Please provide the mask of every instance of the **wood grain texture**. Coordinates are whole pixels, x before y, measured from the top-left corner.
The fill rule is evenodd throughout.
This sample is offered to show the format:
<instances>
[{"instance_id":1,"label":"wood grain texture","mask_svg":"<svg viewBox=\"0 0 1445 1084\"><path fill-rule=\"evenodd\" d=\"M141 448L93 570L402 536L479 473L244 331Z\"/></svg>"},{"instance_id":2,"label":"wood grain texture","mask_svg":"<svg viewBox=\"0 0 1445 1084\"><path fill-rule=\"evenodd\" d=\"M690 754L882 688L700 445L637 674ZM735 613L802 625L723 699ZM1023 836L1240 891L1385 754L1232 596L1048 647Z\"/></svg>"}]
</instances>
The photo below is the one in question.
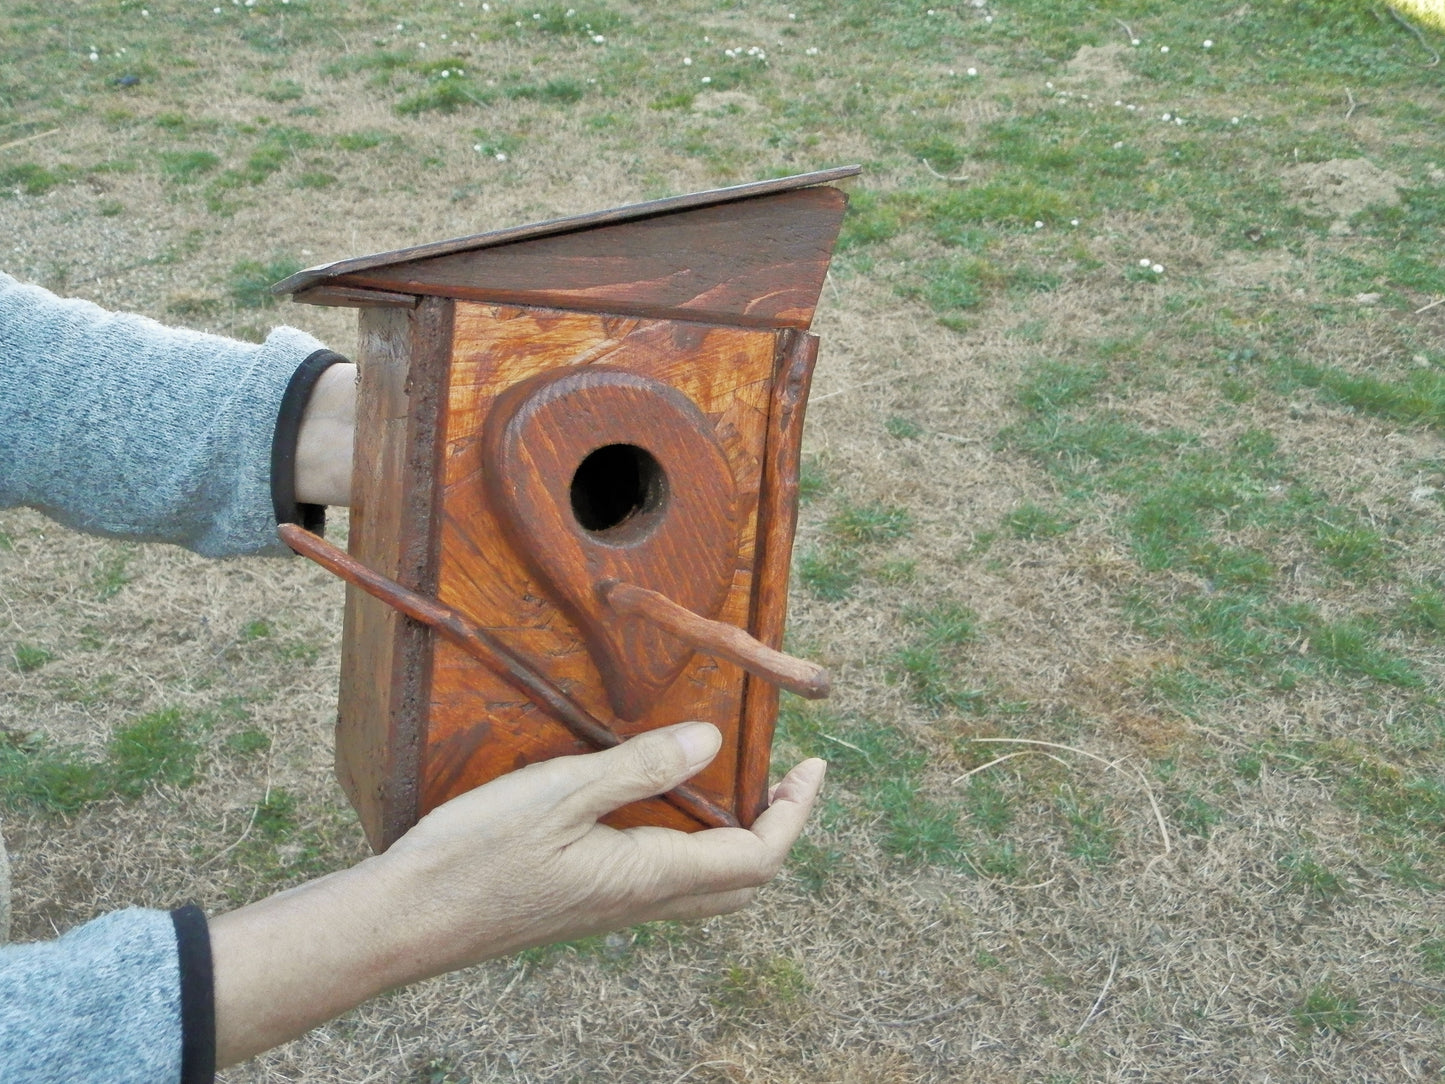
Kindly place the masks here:
<instances>
[{"instance_id":1,"label":"wood grain texture","mask_svg":"<svg viewBox=\"0 0 1445 1084\"><path fill-rule=\"evenodd\" d=\"M826 670L813 662L788 655L764 644L738 627L707 619L658 592L629 583L605 580L598 590L610 609L621 618L637 618L651 623L692 647L736 663L750 675L809 699L824 699L830 692L830 680Z\"/></svg>"},{"instance_id":2,"label":"wood grain texture","mask_svg":"<svg viewBox=\"0 0 1445 1084\"><path fill-rule=\"evenodd\" d=\"M361 310L358 363L360 373L350 528L350 553L364 564L416 591L434 594L437 570L433 512L439 450L438 433L450 353L452 302L427 298L416 309L376 308ZM417 820L423 722L430 696L431 637L427 629L356 588L348 588L343 624L343 650L336 742L336 771L375 850L384 850Z\"/></svg>"},{"instance_id":3,"label":"wood grain texture","mask_svg":"<svg viewBox=\"0 0 1445 1084\"><path fill-rule=\"evenodd\" d=\"M328 279L331 285L404 294L436 295L485 302L564 308L570 310L723 323L756 328L809 327L846 206L846 195L832 187L814 187L518 242L340 273Z\"/></svg>"},{"instance_id":4,"label":"wood grain texture","mask_svg":"<svg viewBox=\"0 0 1445 1084\"><path fill-rule=\"evenodd\" d=\"M708 418L737 485L737 539L719 620L747 628L754 606L754 561L758 492L767 446L777 339L773 332L502 306L457 303L441 482L440 558L437 589L439 599L506 638L509 645L592 714L624 736L687 719L702 718L717 724L724 733L724 751L693 782L702 793L725 808L734 808L745 675L736 664L697 653L678 678L637 721L622 720L610 709L599 673L578 629L516 552L486 495L483 427L497 398L523 379L560 368L601 364L654 379L679 390ZM585 751L585 744L455 647L439 642L432 655L430 722L422 764L421 813L463 790L535 760ZM650 799L618 812L613 824L648 823L695 830L701 823L666 803Z\"/></svg>"},{"instance_id":5,"label":"wood grain texture","mask_svg":"<svg viewBox=\"0 0 1445 1084\"><path fill-rule=\"evenodd\" d=\"M370 569L324 539L293 523L278 526L278 535L295 550L380 601L421 623L463 650L565 725L575 736L598 750L616 747L623 741L620 735L585 711L573 700L549 682L487 630L480 628L459 612L431 598L412 591ZM704 797L688 784L679 785L663 797L703 823L718 827L738 827L735 816Z\"/></svg>"},{"instance_id":6,"label":"wood grain texture","mask_svg":"<svg viewBox=\"0 0 1445 1084\"><path fill-rule=\"evenodd\" d=\"M691 610L709 616L716 612L731 585L737 532L737 489L726 457L707 417L681 391L641 374L599 363L541 373L515 385L496 399L483 428L484 484L500 528L535 578L582 633L616 716L636 721L679 674L694 649L648 622L622 618L603 602L601 584L624 579L660 590Z\"/></svg>"},{"instance_id":7,"label":"wood grain texture","mask_svg":"<svg viewBox=\"0 0 1445 1084\"><path fill-rule=\"evenodd\" d=\"M629 221L683 213L696 209L815 186L856 176L862 168L854 165L682 195L579 215L429 243L398 250L350 258L300 271L273 286L273 293L299 295L310 288L350 274L401 263L407 263L467 252L510 245L542 237L582 231Z\"/></svg>"},{"instance_id":8,"label":"wood grain texture","mask_svg":"<svg viewBox=\"0 0 1445 1084\"><path fill-rule=\"evenodd\" d=\"M752 634L770 647L781 648L786 620L788 584L798 511L798 491L804 418L819 346L817 335L786 331L778 336L775 375L769 409L769 440L766 459L761 466L760 514L757 565L750 623ZM771 748L779 704L779 691L772 683L749 678L744 695L743 726L739 745L744 752L738 771L738 819L749 826L766 807Z\"/></svg>"}]
</instances>

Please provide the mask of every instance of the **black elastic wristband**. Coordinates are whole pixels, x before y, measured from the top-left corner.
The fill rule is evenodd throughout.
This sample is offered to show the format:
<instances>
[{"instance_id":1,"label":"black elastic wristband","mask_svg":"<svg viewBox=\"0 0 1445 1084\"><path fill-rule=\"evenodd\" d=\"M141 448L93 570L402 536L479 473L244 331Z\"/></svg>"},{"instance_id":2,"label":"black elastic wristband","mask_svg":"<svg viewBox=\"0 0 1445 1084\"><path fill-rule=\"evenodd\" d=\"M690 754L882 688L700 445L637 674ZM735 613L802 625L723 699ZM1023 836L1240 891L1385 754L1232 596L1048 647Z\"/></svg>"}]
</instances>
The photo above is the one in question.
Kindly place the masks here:
<instances>
[{"instance_id":1,"label":"black elastic wristband","mask_svg":"<svg viewBox=\"0 0 1445 1084\"><path fill-rule=\"evenodd\" d=\"M216 1040L212 954L207 921L204 913L197 905L189 904L170 912L176 934L179 966L182 1051L180 1084L214 1084L216 1063Z\"/></svg>"},{"instance_id":2,"label":"black elastic wristband","mask_svg":"<svg viewBox=\"0 0 1445 1084\"><path fill-rule=\"evenodd\" d=\"M272 444L271 467L271 484L274 513L278 524L287 523L298 524L310 531L322 534L325 524L325 506L312 504L298 504L295 491L295 468L298 437L304 412L321 374L333 364L348 362L346 358L332 351L323 349L313 353L302 362L289 381L280 403Z\"/></svg>"}]
</instances>

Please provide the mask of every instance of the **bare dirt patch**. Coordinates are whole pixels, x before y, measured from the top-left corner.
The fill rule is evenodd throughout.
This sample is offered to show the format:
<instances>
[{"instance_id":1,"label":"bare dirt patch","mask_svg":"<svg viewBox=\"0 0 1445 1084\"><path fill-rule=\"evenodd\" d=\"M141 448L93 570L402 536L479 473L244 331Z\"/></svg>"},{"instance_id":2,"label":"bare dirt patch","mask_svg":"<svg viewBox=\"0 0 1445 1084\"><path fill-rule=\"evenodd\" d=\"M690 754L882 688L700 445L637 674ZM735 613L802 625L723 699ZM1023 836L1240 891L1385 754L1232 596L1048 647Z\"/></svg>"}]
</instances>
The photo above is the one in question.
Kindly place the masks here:
<instances>
[{"instance_id":1,"label":"bare dirt patch","mask_svg":"<svg viewBox=\"0 0 1445 1084\"><path fill-rule=\"evenodd\" d=\"M1350 218L1367 208L1376 205L1390 206L1399 203L1399 189L1407 184L1402 177L1363 158L1338 159L1289 167L1285 172L1285 180L1296 201L1312 212L1332 217L1330 231L1334 236L1351 234Z\"/></svg>"}]
</instances>

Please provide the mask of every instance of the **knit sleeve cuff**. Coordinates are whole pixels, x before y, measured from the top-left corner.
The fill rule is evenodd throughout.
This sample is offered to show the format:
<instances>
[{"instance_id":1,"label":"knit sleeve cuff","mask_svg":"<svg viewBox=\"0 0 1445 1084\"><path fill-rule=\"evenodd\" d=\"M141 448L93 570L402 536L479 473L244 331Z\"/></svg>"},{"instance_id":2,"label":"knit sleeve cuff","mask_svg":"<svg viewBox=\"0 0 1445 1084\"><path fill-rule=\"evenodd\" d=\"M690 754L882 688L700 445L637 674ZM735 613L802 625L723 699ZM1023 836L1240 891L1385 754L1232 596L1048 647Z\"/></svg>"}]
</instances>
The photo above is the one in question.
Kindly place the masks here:
<instances>
[{"instance_id":1,"label":"knit sleeve cuff","mask_svg":"<svg viewBox=\"0 0 1445 1084\"><path fill-rule=\"evenodd\" d=\"M215 1078L216 1046L213 969L208 927L204 912L196 905L187 905L170 912L176 935L179 962L182 1050L180 1084L213 1084Z\"/></svg>"},{"instance_id":2,"label":"knit sleeve cuff","mask_svg":"<svg viewBox=\"0 0 1445 1084\"><path fill-rule=\"evenodd\" d=\"M298 437L306 407L321 375L333 364L344 363L348 360L337 353L324 349L313 352L298 367L287 385L280 404L272 444L271 467L271 482L273 505L277 524L292 523L319 534L325 531L325 506L298 503L295 490L295 469Z\"/></svg>"}]
</instances>

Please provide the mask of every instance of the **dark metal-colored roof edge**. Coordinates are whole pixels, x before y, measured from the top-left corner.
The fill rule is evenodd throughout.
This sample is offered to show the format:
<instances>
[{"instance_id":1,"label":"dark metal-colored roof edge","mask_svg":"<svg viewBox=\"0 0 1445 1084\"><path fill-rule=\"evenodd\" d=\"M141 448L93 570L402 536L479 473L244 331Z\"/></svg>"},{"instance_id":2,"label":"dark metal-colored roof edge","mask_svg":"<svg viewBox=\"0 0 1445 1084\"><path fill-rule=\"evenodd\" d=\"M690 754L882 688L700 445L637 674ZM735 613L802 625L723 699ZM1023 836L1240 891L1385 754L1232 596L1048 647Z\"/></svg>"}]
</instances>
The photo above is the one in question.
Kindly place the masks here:
<instances>
[{"instance_id":1,"label":"dark metal-colored roof edge","mask_svg":"<svg viewBox=\"0 0 1445 1084\"><path fill-rule=\"evenodd\" d=\"M804 174L670 197L617 208L420 245L414 247L346 259L302 270L274 285L271 291L276 294L294 294L336 277L388 265L406 263L463 252L663 215L820 185L858 175L862 166L852 165Z\"/></svg>"}]
</instances>

